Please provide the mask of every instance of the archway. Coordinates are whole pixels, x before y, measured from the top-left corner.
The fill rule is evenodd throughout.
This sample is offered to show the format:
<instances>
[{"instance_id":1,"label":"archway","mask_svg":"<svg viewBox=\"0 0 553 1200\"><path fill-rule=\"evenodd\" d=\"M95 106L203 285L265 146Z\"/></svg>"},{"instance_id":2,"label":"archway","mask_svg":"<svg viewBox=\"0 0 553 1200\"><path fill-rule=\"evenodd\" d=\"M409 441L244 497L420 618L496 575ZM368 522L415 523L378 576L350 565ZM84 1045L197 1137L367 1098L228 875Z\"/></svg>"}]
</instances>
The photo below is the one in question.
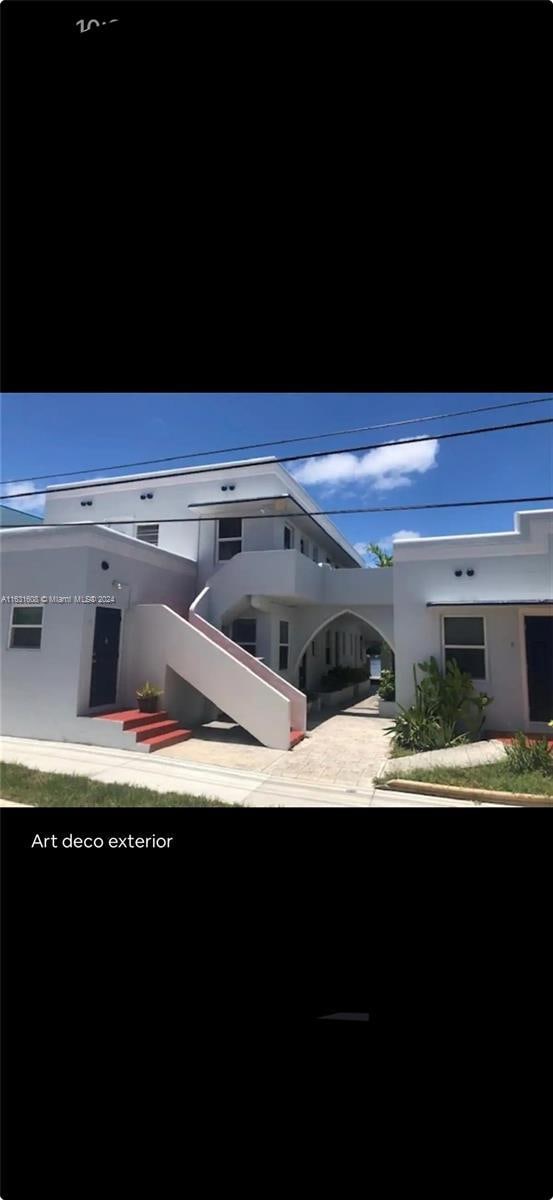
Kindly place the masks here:
<instances>
[{"instance_id":1,"label":"archway","mask_svg":"<svg viewBox=\"0 0 553 1200\"><path fill-rule=\"evenodd\" d=\"M359 621L372 632L377 634L379 639L390 648L392 655L394 654L394 646L389 631L385 629L385 623L379 616L378 612L374 613L372 608L365 614L357 609L346 607L326 614L323 619L310 630L309 636L303 638L299 654L296 650L294 662L294 673L296 677L302 660L312 642L329 626L343 617L353 617Z\"/></svg>"}]
</instances>

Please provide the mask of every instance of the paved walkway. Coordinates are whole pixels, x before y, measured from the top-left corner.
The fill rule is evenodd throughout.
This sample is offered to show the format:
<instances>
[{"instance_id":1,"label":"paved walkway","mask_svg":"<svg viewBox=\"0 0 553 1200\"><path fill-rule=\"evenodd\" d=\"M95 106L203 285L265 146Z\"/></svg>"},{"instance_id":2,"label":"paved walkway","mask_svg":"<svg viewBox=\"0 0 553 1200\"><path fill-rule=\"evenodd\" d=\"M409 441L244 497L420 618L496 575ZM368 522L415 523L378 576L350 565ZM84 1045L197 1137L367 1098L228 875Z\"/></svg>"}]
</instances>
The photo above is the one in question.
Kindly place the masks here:
<instances>
[{"instance_id":1,"label":"paved walkway","mask_svg":"<svg viewBox=\"0 0 553 1200\"><path fill-rule=\"evenodd\" d=\"M202 763L220 767L247 769L287 780L308 781L325 785L354 786L373 791L373 778L390 751L390 738L383 733L390 723L389 719L378 717L378 701L376 696L371 696L345 709L329 710L311 716L308 725L308 736L291 751L272 750L262 746L239 727L222 722L213 722L204 726L188 741L166 749L163 755L184 763Z\"/></svg>"},{"instance_id":2,"label":"paved walkway","mask_svg":"<svg viewBox=\"0 0 553 1200\"><path fill-rule=\"evenodd\" d=\"M397 792L391 793L375 790L372 779L367 787L318 783L297 778L280 778L264 772L215 767L204 764L181 761L159 754L151 755L72 743L7 737L0 740L0 761L15 762L47 772L83 775L103 783L133 784L161 792L173 791L205 796L254 807L478 807L473 802L449 800L441 797L430 798Z\"/></svg>"},{"instance_id":3,"label":"paved walkway","mask_svg":"<svg viewBox=\"0 0 553 1200\"><path fill-rule=\"evenodd\" d=\"M471 767L501 761L506 755L505 747L502 742L493 740L489 741L482 741L461 746L409 755L383 761L380 766L379 777L390 776L406 776L410 769L431 769L438 766L451 767Z\"/></svg>"}]
</instances>

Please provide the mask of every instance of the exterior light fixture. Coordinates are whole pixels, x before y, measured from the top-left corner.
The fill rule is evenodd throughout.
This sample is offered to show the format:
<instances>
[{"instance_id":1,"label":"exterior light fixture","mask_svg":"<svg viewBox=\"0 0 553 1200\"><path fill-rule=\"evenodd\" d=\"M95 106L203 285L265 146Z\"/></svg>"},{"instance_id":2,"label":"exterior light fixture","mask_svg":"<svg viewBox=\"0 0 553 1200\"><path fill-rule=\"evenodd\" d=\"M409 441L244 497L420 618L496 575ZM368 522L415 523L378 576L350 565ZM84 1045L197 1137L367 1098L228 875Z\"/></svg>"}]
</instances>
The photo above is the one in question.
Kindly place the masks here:
<instances>
[{"instance_id":1,"label":"exterior light fixture","mask_svg":"<svg viewBox=\"0 0 553 1200\"><path fill-rule=\"evenodd\" d=\"M473 577L475 573L474 569L468 569L466 573L468 577Z\"/></svg>"},{"instance_id":2,"label":"exterior light fixture","mask_svg":"<svg viewBox=\"0 0 553 1200\"><path fill-rule=\"evenodd\" d=\"M458 569L454 571L455 576L458 577L462 576L463 573L462 570Z\"/></svg>"}]
</instances>

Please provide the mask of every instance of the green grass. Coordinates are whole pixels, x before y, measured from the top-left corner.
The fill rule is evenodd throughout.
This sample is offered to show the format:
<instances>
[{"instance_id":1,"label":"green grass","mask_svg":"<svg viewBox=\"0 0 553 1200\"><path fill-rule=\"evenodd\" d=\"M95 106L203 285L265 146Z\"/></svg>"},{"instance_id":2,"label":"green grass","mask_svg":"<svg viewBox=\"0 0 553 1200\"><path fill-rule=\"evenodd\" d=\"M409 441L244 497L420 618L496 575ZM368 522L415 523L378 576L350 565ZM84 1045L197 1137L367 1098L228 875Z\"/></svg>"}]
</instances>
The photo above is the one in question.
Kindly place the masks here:
<instances>
[{"instance_id":1,"label":"green grass","mask_svg":"<svg viewBox=\"0 0 553 1200\"><path fill-rule=\"evenodd\" d=\"M13 763L0 763L0 795L2 799L18 801L41 807L111 808L128 807L242 807L238 805L227 804L222 801L175 792L158 792L144 787L96 782L84 776L44 772Z\"/></svg>"},{"instance_id":2,"label":"green grass","mask_svg":"<svg viewBox=\"0 0 553 1200\"><path fill-rule=\"evenodd\" d=\"M548 775L535 771L518 774L513 773L506 762L499 762L479 766L459 768L435 767L431 769L411 768L402 772L400 767L393 777L405 777L413 780L453 786L483 788L487 790L540 795L553 795L553 774ZM393 776L388 771L388 778Z\"/></svg>"}]
</instances>

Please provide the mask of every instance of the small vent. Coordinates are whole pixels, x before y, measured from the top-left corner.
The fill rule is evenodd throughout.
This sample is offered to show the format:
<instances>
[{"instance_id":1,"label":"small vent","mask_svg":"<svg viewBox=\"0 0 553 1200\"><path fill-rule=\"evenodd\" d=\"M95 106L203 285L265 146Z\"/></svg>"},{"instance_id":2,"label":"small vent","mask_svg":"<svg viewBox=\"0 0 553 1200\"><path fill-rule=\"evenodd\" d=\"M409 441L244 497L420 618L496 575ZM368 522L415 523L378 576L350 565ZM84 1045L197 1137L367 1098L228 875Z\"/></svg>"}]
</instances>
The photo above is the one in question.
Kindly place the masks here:
<instances>
[{"instance_id":1,"label":"small vent","mask_svg":"<svg viewBox=\"0 0 553 1200\"><path fill-rule=\"evenodd\" d=\"M136 537L140 540L152 545L157 546L158 544L159 530L159 524L137 524Z\"/></svg>"}]
</instances>

